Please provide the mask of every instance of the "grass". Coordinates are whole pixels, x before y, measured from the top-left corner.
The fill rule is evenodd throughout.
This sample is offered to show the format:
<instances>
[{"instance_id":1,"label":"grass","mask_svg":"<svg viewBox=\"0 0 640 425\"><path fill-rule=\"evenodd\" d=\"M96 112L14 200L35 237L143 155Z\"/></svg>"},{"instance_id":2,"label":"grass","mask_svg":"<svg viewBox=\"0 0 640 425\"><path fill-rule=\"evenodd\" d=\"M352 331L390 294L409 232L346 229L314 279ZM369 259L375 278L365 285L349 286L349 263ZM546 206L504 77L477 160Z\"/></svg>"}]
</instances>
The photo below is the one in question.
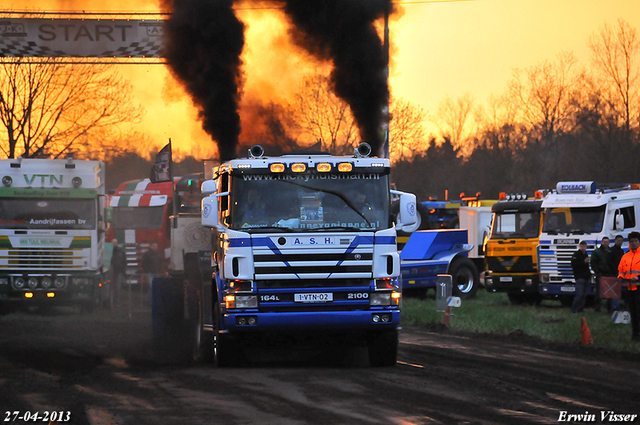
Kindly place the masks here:
<instances>
[{"instance_id":1,"label":"grass","mask_svg":"<svg viewBox=\"0 0 640 425\"><path fill-rule=\"evenodd\" d=\"M453 315L447 327L455 332L484 333L504 335L515 334L523 334L539 338L545 341L557 343L581 344L581 317L585 318L594 342L593 347L622 352L640 353L640 342L631 341L631 325L613 324L611 314L604 312L595 312L592 307L585 309L582 313L572 314L569 308L561 306L560 302L555 300L544 300L539 306L521 305L512 305L504 293L489 293L480 289L474 299L463 300L460 307L450 309ZM403 301L402 314L402 326L432 327L441 323L443 312L436 312L436 302L434 298L419 299L405 297Z\"/></svg>"}]
</instances>

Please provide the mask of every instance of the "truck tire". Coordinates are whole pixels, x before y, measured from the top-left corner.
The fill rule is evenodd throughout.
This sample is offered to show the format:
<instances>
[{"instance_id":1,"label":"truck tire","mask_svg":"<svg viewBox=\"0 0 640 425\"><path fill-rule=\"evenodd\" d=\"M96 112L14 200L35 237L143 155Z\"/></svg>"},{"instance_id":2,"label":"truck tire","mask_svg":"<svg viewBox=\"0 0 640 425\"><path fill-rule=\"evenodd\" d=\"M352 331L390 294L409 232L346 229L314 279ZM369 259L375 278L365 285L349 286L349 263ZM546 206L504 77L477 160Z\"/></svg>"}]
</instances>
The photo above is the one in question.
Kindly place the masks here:
<instances>
[{"instance_id":1,"label":"truck tire","mask_svg":"<svg viewBox=\"0 0 640 425\"><path fill-rule=\"evenodd\" d=\"M370 365L373 367L385 367L394 366L397 360L398 338L398 330L393 330L391 331L384 331L376 332L371 334L367 345Z\"/></svg>"},{"instance_id":2,"label":"truck tire","mask_svg":"<svg viewBox=\"0 0 640 425\"><path fill-rule=\"evenodd\" d=\"M213 353L212 336L210 332L206 332L203 328L202 315L203 311L202 298L199 291L192 314L187 322L187 336L188 334L190 339L188 342L191 348L190 356L190 360L197 363L209 363L213 362Z\"/></svg>"},{"instance_id":3,"label":"truck tire","mask_svg":"<svg viewBox=\"0 0 640 425\"><path fill-rule=\"evenodd\" d=\"M238 341L231 336L226 334L220 333L220 328L219 324L220 318L220 307L217 295L214 299L214 331L211 339L213 348L212 353L215 366L219 368L239 366L244 360L244 353Z\"/></svg>"},{"instance_id":4,"label":"truck tire","mask_svg":"<svg viewBox=\"0 0 640 425\"><path fill-rule=\"evenodd\" d=\"M474 298L480 284L479 273L475 265L470 259L463 257L456 257L452 262L449 269L449 273L452 277L454 295L465 299Z\"/></svg>"}]
</instances>

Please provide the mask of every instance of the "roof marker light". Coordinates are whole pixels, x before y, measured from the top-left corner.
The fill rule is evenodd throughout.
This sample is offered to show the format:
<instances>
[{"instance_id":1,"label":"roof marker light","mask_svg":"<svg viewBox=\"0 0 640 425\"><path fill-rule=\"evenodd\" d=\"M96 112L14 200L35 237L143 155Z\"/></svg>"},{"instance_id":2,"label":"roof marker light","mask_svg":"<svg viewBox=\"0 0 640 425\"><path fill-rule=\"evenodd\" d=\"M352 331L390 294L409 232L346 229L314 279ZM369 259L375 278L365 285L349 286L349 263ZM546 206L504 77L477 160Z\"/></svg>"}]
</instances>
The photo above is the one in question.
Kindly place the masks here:
<instances>
[{"instance_id":1,"label":"roof marker light","mask_svg":"<svg viewBox=\"0 0 640 425\"><path fill-rule=\"evenodd\" d=\"M306 165L302 163L295 163L291 165L291 171L294 172L298 173L306 171Z\"/></svg>"},{"instance_id":2,"label":"roof marker light","mask_svg":"<svg viewBox=\"0 0 640 425\"><path fill-rule=\"evenodd\" d=\"M351 172L353 169L353 164L349 163L342 163L338 164L338 171L341 172Z\"/></svg>"},{"instance_id":3,"label":"roof marker light","mask_svg":"<svg viewBox=\"0 0 640 425\"><path fill-rule=\"evenodd\" d=\"M316 170L319 172L330 172L332 168L332 167L330 163L320 163L316 165Z\"/></svg>"},{"instance_id":4,"label":"roof marker light","mask_svg":"<svg viewBox=\"0 0 640 425\"><path fill-rule=\"evenodd\" d=\"M274 173L280 173L284 172L285 168L285 165L281 163L275 163L270 165L270 171Z\"/></svg>"}]
</instances>

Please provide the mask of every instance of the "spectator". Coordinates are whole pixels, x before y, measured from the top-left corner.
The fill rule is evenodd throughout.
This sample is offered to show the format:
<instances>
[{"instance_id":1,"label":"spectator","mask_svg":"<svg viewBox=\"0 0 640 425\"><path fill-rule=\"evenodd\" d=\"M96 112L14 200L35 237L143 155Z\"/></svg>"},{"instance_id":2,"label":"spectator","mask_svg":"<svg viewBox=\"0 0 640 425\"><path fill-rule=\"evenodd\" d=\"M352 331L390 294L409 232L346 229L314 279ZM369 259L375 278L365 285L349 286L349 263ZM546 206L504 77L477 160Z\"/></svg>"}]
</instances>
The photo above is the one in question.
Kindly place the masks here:
<instances>
[{"instance_id":1,"label":"spectator","mask_svg":"<svg viewBox=\"0 0 640 425\"><path fill-rule=\"evenodd\" d=\"M126 258L124 250L118 244L118 240L114 238L112 241L113 247L111 261L112 279L114 295L114 301L116 305L120 305L122 285L126 282Z\"/></svg>"},{"instance_id":2,"label":"spectator","mask_svg":"<svg viewBox=\"0 0 640 425\"><path fill-rule=\"evenodd\" d=\"M571 264L575 281L575 294L571 310L572 313L582 312L585 304L587 292L591 277L591 272L589 266L589 256L587 253L587 245L586 241L581 241L579 244L579 249L572 255Z\"/></svg>"},{"instance_id":3,"label":"spectator","mask_svg":"<svg viewBox=\"0 0 640 425\"><path fill-rule=\"evenodd\" d=\"M591 265L591 268L595 274L596 292L596 297L594 307L595 311L600 311L601 307L600 288L600 277L613 277L617 276L617 269L611 269L613 255L609 247L610 241L608 237L604 236L601 241L601 245L592 252L590 261Z\"/></svg>"},{"instance_id":4,"label":"spectator","mask_svg":"<svg viewBox=\"0 0 640 425\"><path fill-rule=\"evenodd\" d=\"M158 244L155 242L153 242L148 250L143 254L142 261L142 266L143 270L146 275L148 284L151 285L154 277L161 275L163 271L162 266L162 258L158 251Z\"/></svg>"},{"instance_id":5,"label":"spectator","mask_svg":"<svg viewBox=\"0 0 640 425\"><path fill-rule=\"evenodd\" d=\"M622 246L624 239L622 235L616 235L614 239L614 244L611 248L611 263L610 269L617 272L620 261L625 252ZM619 310L620 303L620 299L609 299L608 311L611 312Z\"/></svg>"},{"instance_id":6,"label":"spectator","mask_svg":"<svg viewBox=\"0 0 640 425\"><path fill-rule=\"evenodd\" d=\"M640 283L640 251L637 250L640 248L640 232L629 232L628 241L629 239L629 250L622 258L619 265L619 278L623 279L623 290L622 295L628 305L629 311L631 316L632 334L632 340L640 341L640 291L639 287Z\"/></svg>"}]
</instances>

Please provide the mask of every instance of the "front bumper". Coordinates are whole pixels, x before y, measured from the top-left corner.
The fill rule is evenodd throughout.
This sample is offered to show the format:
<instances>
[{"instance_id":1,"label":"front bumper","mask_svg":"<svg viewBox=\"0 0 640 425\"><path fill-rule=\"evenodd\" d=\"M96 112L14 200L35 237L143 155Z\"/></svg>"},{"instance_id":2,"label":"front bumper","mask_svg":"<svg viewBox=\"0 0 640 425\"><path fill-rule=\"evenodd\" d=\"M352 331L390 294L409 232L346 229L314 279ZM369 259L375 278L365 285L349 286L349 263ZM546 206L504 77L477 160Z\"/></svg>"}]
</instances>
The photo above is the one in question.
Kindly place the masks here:
<instances>
[{"instance_id":1,"label":"front bumper","mask_svg":"<svg viewBox=\"0 0 640 425\"><path fill-rule=\"evenodd\" d=\"M524 293L539 293L539 275L534 274L532 275L516 275L518 276L510 275L511 276L491 275L485 276L485 287L488 292Z\"/></svg>"},{"instance_id":2,"label":"front bumper","mask_svg":"<svg viewBox=\"0 0 640 425\"><path fill-rule=\"evenodd\" d=\"M400 321L400 311L396 309L373 309L369 310L345 311L299 312L261 312L248 310L240 312L228 311L223 316L224 328L231 333L240 332L296 331L303 330L341 331L356 330L390 330L398 328ZM238 325L239 318L255 317L255 324ZM374 322L374 315L388 318L388 320Z\"/></svg>"}]
</instances>

